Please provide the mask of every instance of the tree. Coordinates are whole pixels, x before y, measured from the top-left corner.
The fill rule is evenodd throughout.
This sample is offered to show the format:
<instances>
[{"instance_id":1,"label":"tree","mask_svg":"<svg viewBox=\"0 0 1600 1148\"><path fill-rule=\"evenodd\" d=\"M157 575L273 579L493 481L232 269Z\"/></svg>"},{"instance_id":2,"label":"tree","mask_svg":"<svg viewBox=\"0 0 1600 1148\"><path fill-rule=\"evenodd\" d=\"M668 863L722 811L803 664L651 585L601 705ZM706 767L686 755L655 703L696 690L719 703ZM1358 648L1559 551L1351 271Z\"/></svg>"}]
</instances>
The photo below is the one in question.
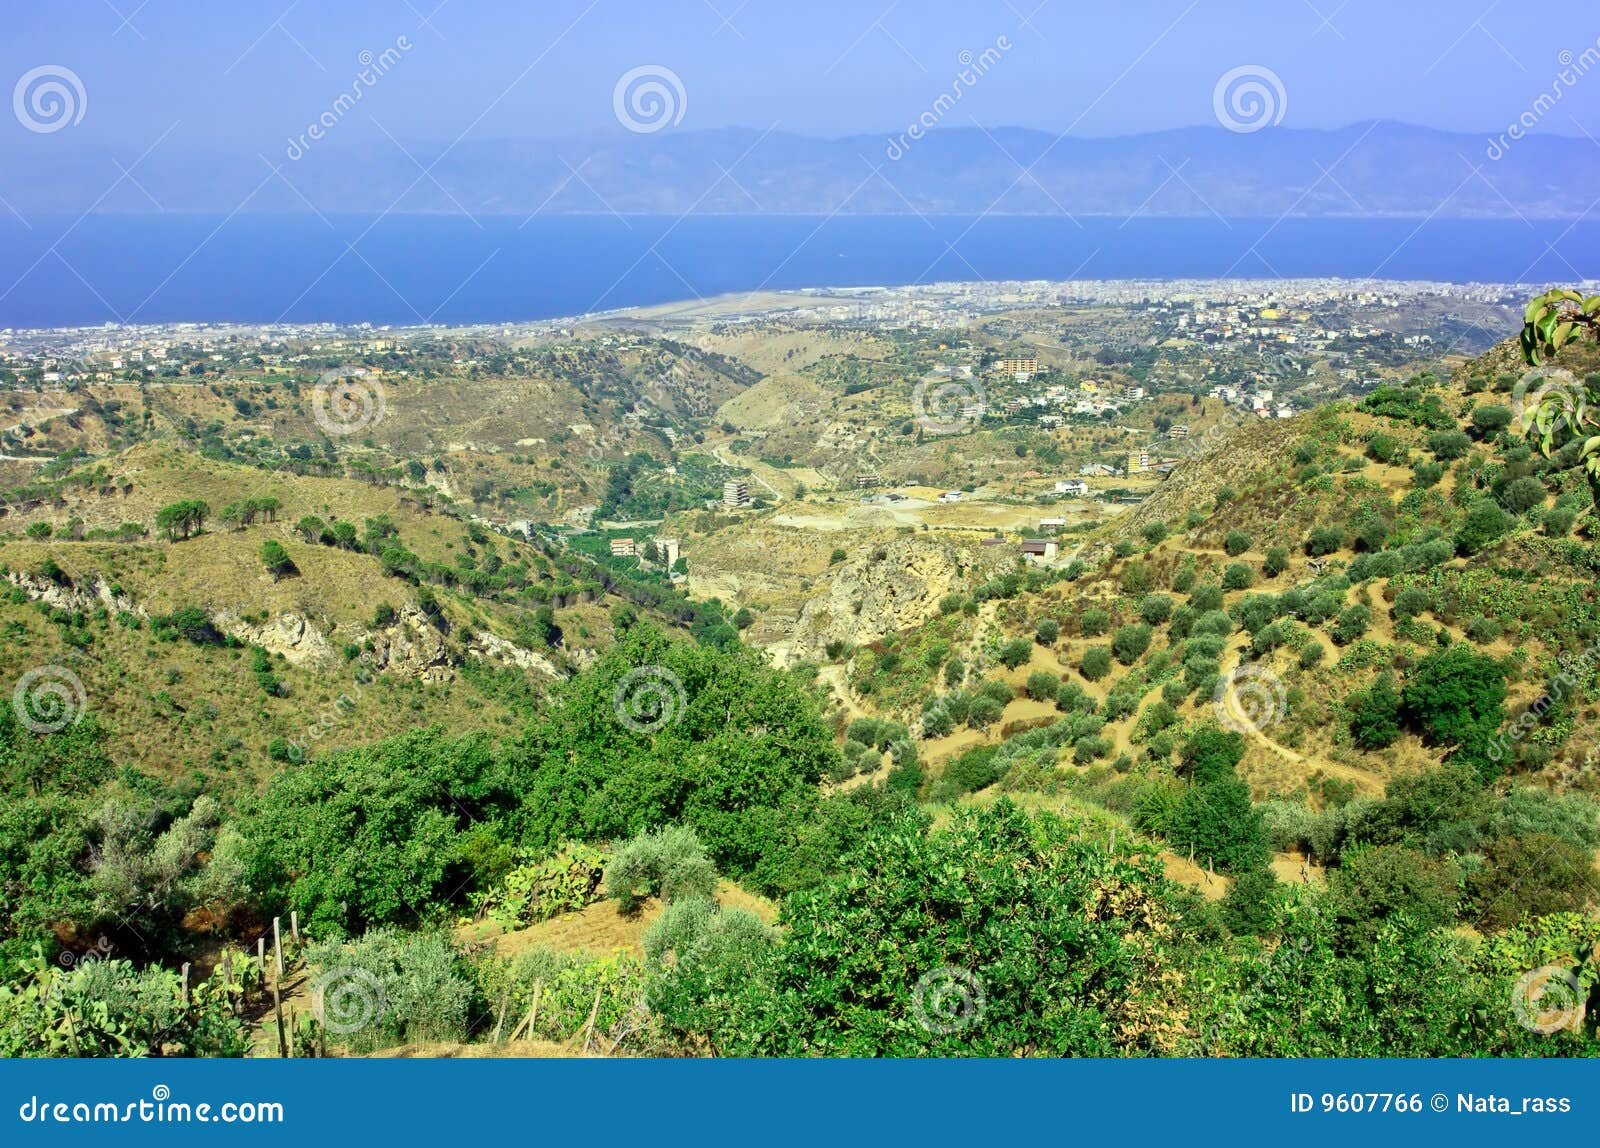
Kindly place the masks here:
<instances>
[{"instance_id":1,"label":"tree","mask_svg":"<svg viewBox=\"0 0 1600 1148\"><path fill-rule=\"evenodd\" d=\"M1001 646L998 653L999 660L1009 669L1015 669L1028 661L1032 654L1032 643L1022 637L1006 641Z\"/></svg>"},{"instance_id":2,"label":"tree","mask_svg":"<svg viewBox=\"0 0 1600 1148\"><path fill-rule=\"evenodd\" d=\"M1133 665L1150 647L1152 636L1152 627L1145 623L1135 623L1121 626L1113 636L1112 650L1116 659L1126 665Z\"/></svg>"},{"instance_id":3,"label":"tree","mask_svg":"<svg viewBox=\"0 0 1600 1148\"><path fill-rule=\"evenodd\" d=\"M275 581L283 577L298 573L297 568L284 547L276 539L267 539L262 543L261 552L262 562Z\"/></svg>"},{"instance_id":4,"label":"tree","mask_svg":"<svg viewBox=\"0 0 1600 1148\"><path fill-rule=\"evenodd\" d=\"M1509 408L1499 405L1488 405L1473 409L1471 417L1471 424L1481 439L1491 439L1507 429L1514 417L1513 413Z\"/></svg>"},{"instance_id":5,"label":"tree","mask_svg":"<svg viewBox=\"0 0 1600 1148\"><path fill-rule=\"evenodd\" d=\"M1455 536L1456 547L1461 554L1469 556L1478 553L1506 533L1512 526L1513 520L1499 504L1490 498L1481 498L1472 503L1462 524Z\"/></svg>"},{"instance_id":6,"label":"tree","mask_svg":"<svg viewBox=\"0 0 1600 1148\"><path fill-rule=\"evenodd\" d=\"M1209 724L1200 726L1189 738L1184 747L1179 772L1197 784L1232 778L1246 751L1246 741L1241 733Z\"/></svg>"},{"instance_id":7,"label":"tree","mask_svg":"<svg viewBox=\"0 0 1600 1148\"><path fill-rule=\"evenodd\" d=\"M1398 845L1378 845L1347 853L1332 874L1330 890L1337 922L1343 934L1354 942L1370 942L1382 923L1401 913L1423 928L1445 925L1453 919L1458 898L1456 869L1452 864L1427 858L1414 850Z\"/></svg>"},{"instance_id":8,"label":"tree","mask_svg":"<svg viewBox=\"0 0 1600 1148\"><path fill-rule=\"evenodd\" d=\"M1197 859L1214 864L1225 871L1237 873L1264 866L1271 856L1261 812L1251 804L1248 786L1235 776L1186 786L1170 819L1167 832L1169 840L1176 850L1192 849Z\"/></svg>"},{"instance_id":9,"label":"tree","mask_svg":"<svg viewBox=\"0 0 1600 1148\"><path fill-rule=\"evenodd\" d=\"M1581 913L1589 902L1593 876L1592 851L1548 834L1534 834L1527 837L1503 837L1492 843L1485 864L1470 875L1467 887L1474 911L1489 928L1502 930L1528 915L1537 916L1561 912Z\"/></svg>"},{"instance_id":10,"label":"tree","mask_svg":"<svg viewBox=\"0 0 1600 1148\"><path fill-rule=\"evenodd\" d=\"M1288 567L1288 552L1286 548L1279 546L1275 546L1268 549L1263 564L1263 572L1270 578L1275 578L1282 574Z\"/></svg>"},{"instance_id":11,"label":"tree","mask_svg":"<svg viewBox=\"0 0 1600 1148\"><path fill-rule=\"evenodd\" d=\"M1480 654L1462 642L1429 655L1416 665L1402 688L1403 715L1430 744L1460 747L1472 761L1480 761L1491 737L1505 719L1504 704L1507 693L1504 672L1494 658Z\"/></svg>"},{"instance_id":12,"label":"tree","mask_svg":"<svg viewBox=\"0 0 1600 1148\"><path fill-rule=\"evenodd\" d=\"M1085 650L1080 661L1079 672L1089 681L1100 681L1111 671L1112 661L1110 649L1102 646L1093 646Z\"/></svg>"},{"instance_id":13,"label":"tree","mask_svg":"<svg viewBox=\"0 0 1600 1148\"><path fill-rule=\"evenodd\" d=\"M1388 674L1382 674L1365 693L1352 695L1346 704L1352 715L1350 726L1353 741L1360 749L1371 750L1386 748L1398 738L1400 731L1401 696Z\"/></svg>"},{"instance_id":14,"label":"tree","mask_svg":"<svg viewBox=\"0 0 1600 1148\"><path fill-rule=\"evenodd\" d=\"M845 861L838 875L786 903L784 931L764 961L742 963L744 990L710 1013L718 1027L708 1041L722 1055L847 1056L972 1055L982 1056L1151 1054L1174 1050L1186 1020L1185 1007L1168 992L1167 919L1159 863L1146 852L1109 854L1093 834L1050 814L1029 815L1003 799L984 811L958 810L947 828L929 831L924 822L900 822L869 838Z\"/></svg>"},{"instance_id":15,"label":"tree","mask_svg":"<svg viewBox=\"0 0 1600 1148\"><path fill-rule=\"evenodd\" d=\"M156 526L173 542L186 539L203 529L205 520L211 513L207 503L201 500L183 500L166 506L157 511Z\"/></svg>"},{"instance_id":16,"label":"tree","mask_svg":"<svg viewBox=\"0 0 1600 1148\"><path fill-rule=\"evenodd\" d=\"M1247 589L1254 583L1254 572L1246 563L1230 563L1224 570L1222 586L1224 590L1231 591Z\"/></svg>"}]
</instances>

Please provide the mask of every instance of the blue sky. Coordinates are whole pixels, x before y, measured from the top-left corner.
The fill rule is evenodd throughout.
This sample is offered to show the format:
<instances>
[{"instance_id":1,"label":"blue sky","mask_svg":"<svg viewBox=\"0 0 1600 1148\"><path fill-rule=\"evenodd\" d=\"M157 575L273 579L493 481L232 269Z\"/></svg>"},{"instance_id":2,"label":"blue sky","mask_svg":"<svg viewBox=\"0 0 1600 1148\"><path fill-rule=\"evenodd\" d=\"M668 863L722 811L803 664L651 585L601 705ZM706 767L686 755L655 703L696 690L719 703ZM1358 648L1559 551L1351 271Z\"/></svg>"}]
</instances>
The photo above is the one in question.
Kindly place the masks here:
<instances>
[{"instance_id":1,"label":"blue sky","mask_svg":"<svg viewBox=\"0 0 1600 1148\"><path fill-rule=\"evenodd\" d=\"M683 82L683 128L769 127L823 136L900 131L956 80L962 52L979 53L1006 38L1004 56L968 93L954 122L1027 126L1082 135L1108 135L1213 123L1212 92L1219 75L1243 64L1269 68L1283 81L1287 127L1333 127L1376 117L1483 133L1502 131L1557 81L1563 51L1578 57L1600 39L1600 9L1580 5L1534 20L1523 5L1472 0L1402 4L1380 0L1189 0L1089 5L1077 0L810 0L806 3L765 0L539 0L523 3L411 0L198 3L163 0L55 0L11 7L0 57L6 87L38 65L63 65L80 78L87 102L80 124L51 138L55 163L78 148L140 148L176 123L168 146L275 151L355 80L362 52L380 53L404 38L410 46L340 136L432 140L550 137L619 129L611 105L617 77L642 64L669 68ZM1562 106L1541 117L1537 130L1600 137L1599 65L1565 90ZM9 116L0 121L0 150L27 145L27 134Z\"/></svg>"}]
</instances>

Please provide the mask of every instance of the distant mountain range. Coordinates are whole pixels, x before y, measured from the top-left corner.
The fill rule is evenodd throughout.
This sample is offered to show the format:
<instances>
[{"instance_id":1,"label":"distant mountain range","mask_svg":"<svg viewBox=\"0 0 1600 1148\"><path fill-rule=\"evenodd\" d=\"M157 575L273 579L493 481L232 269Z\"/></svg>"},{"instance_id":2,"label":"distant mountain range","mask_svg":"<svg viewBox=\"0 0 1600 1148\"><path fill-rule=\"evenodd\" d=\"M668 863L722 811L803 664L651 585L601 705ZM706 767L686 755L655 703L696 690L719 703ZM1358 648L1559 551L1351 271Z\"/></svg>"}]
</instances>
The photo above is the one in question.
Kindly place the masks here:
<instances>
[{"instance_id":1,"label":"distant mountain range","mask_svg":"<svg viewBox=\"0 0 1600 1148\"><path fill-rule=\"evenodd\" d=\"M0 195L20 213L100 211L269 212L469 212L474 215L731 213L744 214L976 213L1192 217L1300 216L1579 217L1591 207L1600 179L1600 148L1587 139L1542 135L1514 142L1375 121L1330 131L1271 129L1248 135L1204 127L1104 139L1063 138L1029 129L938 128L917 142L875 134L828 140L743 129L634 135L622 132L556 141L426 143L342 145L337 127L323 141L302 146L286 140L267 153L197 155L171 144L158 147L109 195L105 188L138 154L79 155L65 164L36 144L0 171Z\"/></svg>"}]
</instances>

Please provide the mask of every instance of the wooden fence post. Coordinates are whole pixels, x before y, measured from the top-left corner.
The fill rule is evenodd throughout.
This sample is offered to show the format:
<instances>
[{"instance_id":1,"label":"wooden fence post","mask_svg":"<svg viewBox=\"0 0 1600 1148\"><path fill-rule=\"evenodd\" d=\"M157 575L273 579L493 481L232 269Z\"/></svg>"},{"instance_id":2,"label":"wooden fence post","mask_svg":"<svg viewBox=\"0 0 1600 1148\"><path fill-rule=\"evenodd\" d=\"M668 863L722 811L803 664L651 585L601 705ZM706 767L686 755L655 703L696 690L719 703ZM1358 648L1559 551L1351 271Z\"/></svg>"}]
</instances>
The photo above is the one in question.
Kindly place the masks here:
<instances>
[{"instance_id":1,"label":"wooden fence post","mask_svg":"<svg viewBox=\"0 0 1600 1148\"><path fill-rule=\"evenodd\" d=\"M274 979L272 991L280 1058L288 1058L288 1049L285 1032L279 985Z\"/></svg>"},{"instance_id":2,"label":"wooden fence post","mask_svg":"<svg viewBox=\"0 0 1600 1148\"><path fill-rule=\"evenodd\" d=\"M273 917L273 944L276 974L277 978L282 978L284 971L284 965L280 930L281 918Z\"/></svg>"},{"instance_id":3,"label":"wooden fence post","mask_svg":"<svg viewBox=\"0 0 1600 1148\"><path fill-rule=\"evenodd\" d=\"M298 910L291 910L291 935L295 943L299 944L301 937L298 921Z\"/></svg>"},{"instance_id":4,"label":"wooden fence post","mask_svg":"<svg viewBox=\"0 0 1600 1148\"><path fill-rule=\"evenodd\" d=\"M181 969L181 1000L186 1007L190 1002L190 978L191 966L189 962L184 962Z\"/></svg>"}]
</instances>

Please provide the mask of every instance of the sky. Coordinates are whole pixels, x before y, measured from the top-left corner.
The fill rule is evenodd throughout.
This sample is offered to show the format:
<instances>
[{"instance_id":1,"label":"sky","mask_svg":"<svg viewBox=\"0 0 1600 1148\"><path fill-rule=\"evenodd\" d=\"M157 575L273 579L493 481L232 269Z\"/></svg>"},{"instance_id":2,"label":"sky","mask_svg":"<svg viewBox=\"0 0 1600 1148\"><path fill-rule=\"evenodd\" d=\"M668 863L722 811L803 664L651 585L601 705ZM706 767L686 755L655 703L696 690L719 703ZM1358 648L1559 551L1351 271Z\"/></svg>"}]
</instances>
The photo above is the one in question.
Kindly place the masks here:
<instances>
[{"instance_id":1,"label":"sky","mask_svg":"<svg viewBox=\"0 0 1600 1148\"><path fill-rule=\"evenodd\" d=\"M0 74L16 105L29 72L66 69L76 80L69 131L50 131L52 163L98 149L138 150L161 138L163 149L277 151L358 82L364 62L390 53L388 64L338 130L345 141L550 138L621 130L616 100L620 78L638 68L669 75L672 124L687 129L750 127L829 137L903 131L987 49L992 62L965 92L955 123L1031 127L1089 137L1217 123L1213 98L1222 75L1242 67L1277 78L1275 113L1288 128L1330 128L1379 117L1491 135L1528 113L1541 93L1561 88L1561 103L1537 115L1533 130L1600 138L1600 56L1600 8L1574 4L1558 17L1531 19L1523 5L1473 0L1398 3L1392 0L1159 0L1149 3L1086 4L1080 0L672 0L399 0L212 2L169 0L52 0L8 6ZM29 155L41 133L18 116L0 117L0 154Z\"/></svg>"}]
</instances>

